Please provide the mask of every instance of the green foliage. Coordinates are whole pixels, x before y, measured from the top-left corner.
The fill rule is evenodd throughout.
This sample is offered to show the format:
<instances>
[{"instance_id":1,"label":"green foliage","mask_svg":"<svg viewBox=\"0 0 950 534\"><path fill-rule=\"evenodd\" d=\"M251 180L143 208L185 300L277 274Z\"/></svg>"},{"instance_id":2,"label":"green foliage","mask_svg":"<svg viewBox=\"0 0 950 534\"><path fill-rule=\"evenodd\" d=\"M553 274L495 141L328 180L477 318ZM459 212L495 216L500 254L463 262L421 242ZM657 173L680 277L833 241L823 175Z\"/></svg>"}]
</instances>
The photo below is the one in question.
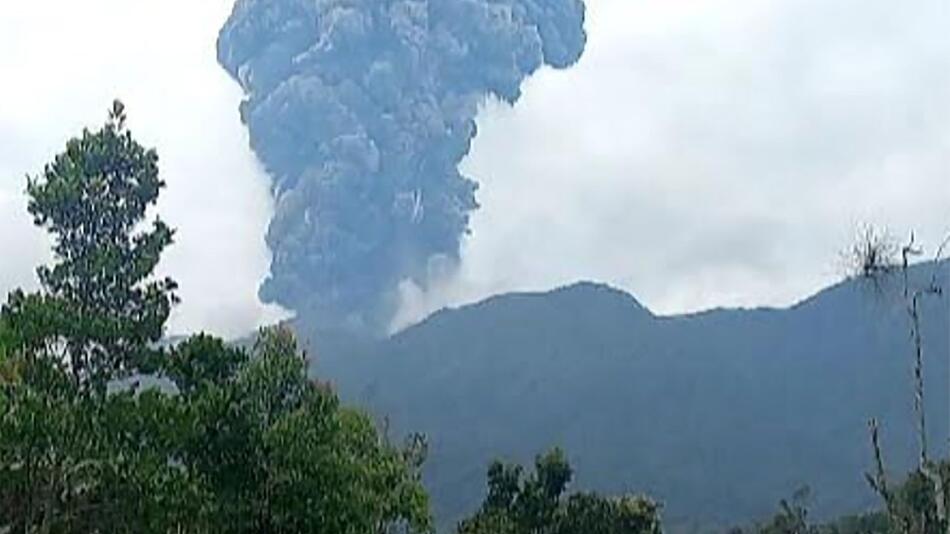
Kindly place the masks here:
<instances>
[{"instance_id":1,"label":"green foliage","mask_svg":"<svg viewBox=\"0 0 950 534\"><path fill-rule=\"evenodd\" d=\"M156 348L173 303L174 281L150 279L163 249L171 243L172 231L158 220L147 233L135 233L163 185L157 174L157 155L137 144L125 128L124 108L116 102L107 124L98 133L83 132L28 187L35 221L55 235L55 264L39 270L43 291L35 294L14 291L0 313L0 532L78 533L257 532L333 532L343 534L379 534L397 527L414 532L431 530L428 500L419 480L425 442L416 438L405 450L384 442L367 416L341 406L334 392L306 377L306 362L289 331L265 329L250 354L206 335L195 336L170 349ZM140 382L165 380L148 389Z\"/></svg>"},{"instance_id":2,"label":"green foliage","mask_svg":"<svg viewBox=\"0 0 950 534\"><path fill-rule=\"evenodd\" d=\"M206 336L197 336L171 350L162 372L171 379L179 393L131 386L104 396L82 394L64 367L51 365L48 359L35 359L28 364L29 380L4 383L0 400L0 529L59 532L278 532L327 531L345 533L373 533L398 523L420 532L430 530L427 497L419 480L417 452L387 446L366 415L341 407L335 393L307 378L305 361L288 331L265 330L251 356Z\"/></svg>"},{"instance_id":3,"label":"green foliage","mask_svg":"<svg viewBox=\"0 0 950 534\"><path fill-rule=\"evenodd\" d=\"M211 498L207 506L215 532L290 532L323 531L345 533L379 532L388 525L403 523L418 531L430 530L428 501L420 482L418 470L406 460L404 452L384 444L370 420L364 414L341 407L335 393L306 378L306 363L289 331L277 329L262 331L251 358L243 360L238 352L205 338L194 339L177 348L170 361L194 360L193 354L218 365L205 365L203 371L213 370L198 388L189 386L189 427L196 429L183 448L182 460L187 469L206 481ZM186 382L179 373L174 380L178 387L195 383L190 373ZM239 367L226 363L244 361Z\"/></svg>"},{"instance_id":4,"label":"green foliage","mask_svg":"<svg viewBox=\"0 0 950 534\"><path fill-rule=\"evenodd\" d=\"M247 356L244 351L227 346L222 340L205 334L199 334L182 342L166 355L161 364L161 374L172 381L181 395L191 397L203 392L212 387L223 384L233 379L239 367L247 363Z\"/></svg>"},{"instance_id":5,"label":"green foliage","mask_svg":"<svg viewBox=\"0 0 950 534\"><path fill-rule=\"evenodd\" d=\"M606 498L588 493L582 493L569 497L559 527L556 531L561 534L609 534L632 533L659 534L661 530L658 505L650 499L637 496L624 496L616 498Z\"/></svg>"},{"instance_id":6,"label":"green foliage","mask_svg":"<svg viewBox=\"0 0 950 534\"><path fill-rule=\"evenodd\" d=\"M808 498L807 489L798 491L791 499L780 501L780 510L767 521L750 528L735 528L729 531L733 534L748 532L760 534L944 534L947 527L936 520L936 509L933 485L921 472L913 471L890 492L893 498L891 510L877 510L861 514L845 516L823 524L810 522L807 504ZM938 465L945 484L950 484L950 461L944 461Z\"/></svg>"},{"instance_id":7,"label":"green foliage","mask_svg":"<svg viewBox=\"0 0 950 534\"><path fill-rule=\"evenodd\" d=\"M582 493L566 496L565 492L574 472L560 448L536 458L534 474L525 477L521 466L493 462L488 471L488 496L475 516L462 522L457 530L461 534L656 534L660 533L659 505L645 497L635 496L608 498L591 493Z\"/></svg>"},{"instance_id":8,"label":"green foliage","mask_svg":"<svg viewBox=\"0 0 950 534\"><path fill-rule=\"evenodd\" d=\"M29 209L36 224L54 235L54 264L37 269L44 293L30 296L16 291L2 312L19 335L18 341L34 350L56 351L53 357L66 361L76 382L102 390L108 381L138 372L155 356L150 346L162 338L164 326L175 300L176 283L170 279L152 280L152 274L165 248L172 243L173 231L160 220L154 220L149 231L137 232L164 184L158 177L158 154L139 145L125 127L126 116L122 104L116 101L106 124L97 132L84 131L80 137L69 140L65 150L45 166L42 176L28 179Z\"/></svg>"},{"instance_id":9,"label":"green foliage","mask_svg":"<svg viewBox=\"0 0 950 534\"><path fill-rule=\"evenodd\" d=\"M38 362L30 368L30 380L5 388L0 411L0 531L5 525L16 531L83 532L95 531L116 532L164 532L193 513L194 495L198 490L183 470L174 463L176 438L181 422L180 406L172 397L155 390L138 393L128 390L105 396L81 395L63 370Z\"/></svg>"},{"instance_id":10,"label":"green foliage","mask_svg":"<svg viewBox=\"0 0 950 534\"><path fill-rule=\"evenodd\" d=\"M12 333L4 320L0 316L0 387L7 385L19 380L17 365L14 356Z\"/></svg>"},{"instance_id":11,"label":"green foliage","mask_svg":"<svg viewBox=\"0 0 950 534\"><path fill-rule=\"evenodd\" d=\"M0 530L66 532L285 532L322 531L359 534L381 532L396 524L419 532L431 530L427 496L420 483L418 453L389 446L381 439L368 416L341 406L334 392L306 378L305 363L288 331L267 330L250 356L206 336L195 337L170 350L168 375L181 393L133 385L102 396L81 394L64 369L41 359L29 367L31 380L5 384L0 397Z\"/></svg>"},{"instance_id":12,"label":"green foliage","mask_svg":"<svg viewBox=\"0 0 950 534\"><path fill-rule=\"evenodd\" d=\"M140 370L144 362L160 354L151 347L160 338L174 298L174 281L149 281L162 250L171 242L171 230L156 220L151 232L134 234L164 184L158 179L157 156L134 141L125 127L124 107L116 101L106 126L94 133L86 131L45 167L42 177L28 179L29 209L36 223L54 236L54 264L37 270L43 287L40 293L13 292L0 312L0 499L3 505L0 523L20 531L38 530L56 532L135 529L131 525L163 532L169 525L156 522L177 513L187 513L187 478L174 463L172 431L180 418L178 402L162 393L125 390L108 395L109 382ZM169 503L178 503L171 514L163 511Z\"/></svg>"},{"instance_id":13,"label":"green foliage","mask_svg":"<svg viewBox=\"0 0 950 534\"><path fill-rule=\"evenodd\" d=\"M909 534L943 534L947 532L946 519L942 520L938 516L937 496L932 481L923 473L919 470L914 470L892 494L888 520L890 532ZM943 480L943 487L950 487L950 461L944 461L936 466L935 470ZM944 497L943 510L950 509L950 500L945 492Z\"/></svg>"}]
</instances>

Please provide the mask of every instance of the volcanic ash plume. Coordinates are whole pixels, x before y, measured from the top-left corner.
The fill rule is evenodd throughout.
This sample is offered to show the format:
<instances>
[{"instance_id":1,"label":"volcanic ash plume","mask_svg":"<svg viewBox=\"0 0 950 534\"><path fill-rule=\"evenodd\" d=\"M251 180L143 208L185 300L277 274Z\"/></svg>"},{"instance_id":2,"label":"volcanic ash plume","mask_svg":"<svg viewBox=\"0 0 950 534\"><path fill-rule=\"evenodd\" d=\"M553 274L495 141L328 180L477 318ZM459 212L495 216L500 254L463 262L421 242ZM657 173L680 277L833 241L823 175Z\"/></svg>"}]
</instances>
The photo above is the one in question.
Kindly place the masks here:
<instances>
[{"instance_id":1,"label":"volcanic ash plume","mask_svg":"<svg viewBox=\"0 0 950 534\"><path fill-rule=\"evenodd\" d=\"M586 43L582 0L238 0L218 39L218 60L247 93L240 112L248 127L252 146L271 176L276 208L266 238L273 255L271 273L260 289L262 299L296 311L300 317L324 328L342 327L371 332L383 332L395 309L398 284L407 279L424 288L436 276L444 275L457 265L461 238L468 230L470 212L477 208L475 182L457 171L476 134L475 118L478 105L491 95L513 104L520 96L521 82L544 64L563 69L578 60Z\"/></svg>"}]
</instances>

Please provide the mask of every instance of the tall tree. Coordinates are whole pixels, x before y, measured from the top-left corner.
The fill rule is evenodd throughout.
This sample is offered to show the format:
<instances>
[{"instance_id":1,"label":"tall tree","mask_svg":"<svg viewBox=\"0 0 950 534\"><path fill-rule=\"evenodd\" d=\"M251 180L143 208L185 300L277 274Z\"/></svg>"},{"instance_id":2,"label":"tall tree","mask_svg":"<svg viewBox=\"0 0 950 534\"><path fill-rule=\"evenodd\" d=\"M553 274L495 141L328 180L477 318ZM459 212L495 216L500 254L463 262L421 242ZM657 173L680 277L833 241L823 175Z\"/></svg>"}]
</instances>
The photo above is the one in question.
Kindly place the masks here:
<instances>
[{"instance_id":1,"label":"tall tree","mask_svg":"<svg viewBox=\"0 0 950 534\"><path fill-rule=\"evenodd\" d=\"M29 210L36 224L50 232L54 238L54 264L37 269L43 290L33 296L15 291L4 311L9 325L19 334L19 341L35 350L41 349L62 360L78 385L104 390L107 382L140 371L155 354L151 346L160 339L172 306L176 301L176 283L169 278L153 279L153 273L165 248L172 243L173 231L157 217L149 230L138 231L150 207L154 205L164 184L159 178L157 153L140 145L127 128L124 105L115 101L105 125L97 131L84 130L80 137L69 140L64 151L46 165L41 176L28 178Z\"/></svg>"}]
</instances>

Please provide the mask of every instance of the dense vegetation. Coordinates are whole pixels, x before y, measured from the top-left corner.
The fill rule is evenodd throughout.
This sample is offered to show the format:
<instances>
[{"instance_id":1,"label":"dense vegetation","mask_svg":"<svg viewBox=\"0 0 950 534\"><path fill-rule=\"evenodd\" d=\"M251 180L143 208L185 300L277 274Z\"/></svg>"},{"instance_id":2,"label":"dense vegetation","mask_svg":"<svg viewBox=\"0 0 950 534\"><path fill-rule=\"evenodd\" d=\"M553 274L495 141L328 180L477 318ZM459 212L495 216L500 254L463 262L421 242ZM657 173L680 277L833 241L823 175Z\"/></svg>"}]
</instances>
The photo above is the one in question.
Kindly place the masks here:
<instances>
[{"instance_id":1,"label":"dense vegetation","mask_svg":"<svg viewBox=\"0 0 950 534\"><path fill-rule=\"evenodd\" d=\"M55 237L55 264L38 269L43 290L33 294L14 292L3 308L0 323L0 532L380 532L396 524L417 532L430 529L427 498L417 475L424 453L424 440L414 439L404 450L385 443L365 414L341 407L332 390L307 378L305 359L287 330L263 330L251 352L232 348L216 339L200 334L172 348L160 348L164 324L175 301L173 280L153 280L152 273L174 232L157 219L146 232L136 233L164 184L158 178L157 155L136 143L125 126L125 112L117 102L105 127L72 140L39 177L29 182L30 212ZM144 374L162 379L166 387L144 387Z\"/></svg>"},{"instance_id":2,"label":"dense vegetation","mask_svg":"<svg viewBox=\"0 0 950 534\"><path fill-rule=\"evenodd\" d=\"M592 493L581 493L565 496L566 488L574 473L562 451L555 449L536 459L534 473L526 477L521 466L493 462L488 471L488 494L481 508L473 517L462 522L459 527L459 534L526 534L540 532L554 534L596 534L627 533L660 534L659 506L646 497L632 496L605 498Z\"/></svg>"}]
</instances>

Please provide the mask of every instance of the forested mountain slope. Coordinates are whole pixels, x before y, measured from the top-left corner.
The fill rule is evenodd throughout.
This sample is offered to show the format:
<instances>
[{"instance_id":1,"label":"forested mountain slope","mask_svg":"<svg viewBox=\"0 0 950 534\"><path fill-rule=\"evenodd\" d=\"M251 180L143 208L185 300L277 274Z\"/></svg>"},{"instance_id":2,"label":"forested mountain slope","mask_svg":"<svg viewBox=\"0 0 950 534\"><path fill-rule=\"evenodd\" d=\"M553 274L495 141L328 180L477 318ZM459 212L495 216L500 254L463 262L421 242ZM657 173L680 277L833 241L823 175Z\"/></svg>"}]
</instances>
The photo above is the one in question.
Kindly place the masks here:
<instances>
[{"instance_id":1,"label":"forested mountain slope","mask_svg":"<svg viewBox=\"0 0 950 534\"><path fill-rule=\"evenodd\" d=\"M439 312L419 325L382 342L358 344L340 341L315 343L315 373L334 383L344 397L390 420L393 437L410 430L429 434L431 446L426 476L440 523L448 526L475 507L484 493L484 467L495 456L527 463L538 452L556 444L565 448L578 472L578 486L608 492L645 491L665 503L665 523L670 526L721 526L769 515L778 501L805 484L813 488L815 512L823 516L861 510L876 503L862 475L872 462L866 424L870 417L880 418L886 457L896 476L914 463L916 446L912 415L912 353L907 316L899 301L899 282L881 288L855 279L833 286L788 309L718 310L683 316L657 317L626 293L601 285L582 283L541 294L509 294L458 309ZM930 446L941 455L947 454L950 389L948 382L948 300L927 300L923 308ZM934 271L933 263L914 267L911 278L922 281ZM946 282L949 264L943 263L938 274Z\"/></svg>"}]
</instances>

